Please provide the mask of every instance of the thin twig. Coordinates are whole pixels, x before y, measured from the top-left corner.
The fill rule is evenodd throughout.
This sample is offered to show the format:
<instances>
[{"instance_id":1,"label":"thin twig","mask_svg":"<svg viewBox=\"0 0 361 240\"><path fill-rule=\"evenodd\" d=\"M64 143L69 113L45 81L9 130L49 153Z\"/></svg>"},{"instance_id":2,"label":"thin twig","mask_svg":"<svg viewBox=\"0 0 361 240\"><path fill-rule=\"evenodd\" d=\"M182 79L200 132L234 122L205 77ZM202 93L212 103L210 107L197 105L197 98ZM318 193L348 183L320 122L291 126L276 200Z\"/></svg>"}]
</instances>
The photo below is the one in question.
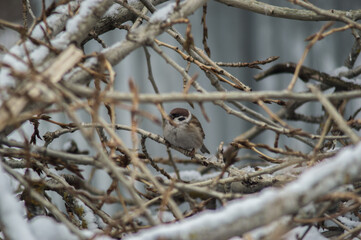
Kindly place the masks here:
<instances>
[{"instance_id":1,"label":"thin twig","mask_svg":"<svg viewBox=\"0 0 361 240\"><path fill-rule=\"evenodd\" d=\"M319 89L312 85L308 85L308 86L314 94L315 93L318 98L329 114L334 120L337 124L340 129L347 135L348 135L353 144L357 144L360 140L360 139L352 130L347 124L343 118L337 111L330 101L323 95Z\"/></svg>"}]
</instances>

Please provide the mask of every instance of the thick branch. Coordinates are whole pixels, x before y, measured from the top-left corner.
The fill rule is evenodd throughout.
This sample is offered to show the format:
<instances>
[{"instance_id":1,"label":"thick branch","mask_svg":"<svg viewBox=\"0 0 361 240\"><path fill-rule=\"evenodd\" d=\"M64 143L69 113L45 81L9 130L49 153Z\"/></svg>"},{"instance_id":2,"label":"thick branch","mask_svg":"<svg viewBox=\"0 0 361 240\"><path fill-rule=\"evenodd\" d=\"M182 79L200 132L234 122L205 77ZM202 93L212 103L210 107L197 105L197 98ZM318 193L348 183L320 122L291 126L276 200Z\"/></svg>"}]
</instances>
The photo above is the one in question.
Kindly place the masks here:
<instances>
[{"instance_id":1,"label":"thick branch","mask_svg":"<svg viewBox=\"0 0 361 240\"><path fill-rule=\"evenodd\" d=\"M318 14L313 11L309 10L303 10L284 7L280 7L272 5L258 1L252 0L217 0L217 1L230 6L239 8L255 12L263 15L282 18L298 20L307 21L326 21L333 20L333 18L328 16ZM352 19L357 20L361 18L361 10L354 10L346 11L332 10L334 14L342 15L346 15Z\"/></svg>"},{"instance_id":2,"label":"thick branch","mask_svg":"<svg viewBox=\"0 0 361 240\"><path fill-rule=\"evenodd\" d=\"M338 87L342 89L346 89L350 90L361 89L360 85L349 82L344 82L341 78L332 76L326 73L318 71L308 67L302 66L298 76L306 83L310 78L319 82L326 84L332 87ZM296 64L291 62L286 62L288 63L283 63L277 64L262 72L254 76L254 79L257 81L261 80L269 76L281 73L289 73L293 74L296 68Z\"/></svg>"},{"instance_id":3,"label":"thick branch","mask_svg":"<svg viewBox=\"0 0 361 240\"><path fill-rule=\"evenodd\" d=\"M117 28L118 25L126 22L132 20L134 20L136 17L132 12L125 8L117 4L115 4L110 8L111 12L106 13L104 17L98 21L98 23L94 26L93 30L94 34L98 36L102 34ZM144 6L141 2L137 1L131 1L133 2L129 2L129 5L136 9L140 11ZM164 2L169 1L167 0L153 0L150 2L154 5L158 5ZM83 40L82 44L84 44L92 38L92 37L93 36L89 35Z\"/></svg>"},{"instance_id":4,"label":"thick branch","mask_svg":"<svg viewBox=\"0 0 361 240\"><path fill-rule=\"evenodd\" d=\"M301 101L313 101L318 100L317 96L312 93L297 93L285 91L268 91L246 92L241 92L232 91L228 92L207 92L206 94L202 93L191 93L187 94L181 93L148 94L139 94L138 99L140 103L151 103L153 104L161 102L176 102L189 101L200 102L215 101L219 100L228 101L236 100L241 101L248 101L253 102L259 100L272 98L275 99L291 99ZM102 96L105 101L115 102L131 102L134 97L132 93L109 92L105 92ZM361 90L355 90L353 91L348 91L325 94L324 96L330 100L336 100L360 98L361 94ZM95 95L95 90L88 88L71 84L68 89L77 95L87 98L91 98Z\"/></svg>"},{"instance_id":5,"label":"thick branch","mask_svg":"<svg viewBox=\"0 0 361 240\"><path fill-rule=\"evenodd\" d=\"M153 41L156 37L168 29L168 25L163 22L159 21L150 22L143 26L136 29L128 34L127 39L120 42L109 48L102 51L102 53L106 58L112 65L116 65L118 63L134 50ZM205 0L189 0L182 3L179 9L170 14L167 20L169 23L178 19L186 17L191 14L200 7L207 1ZM92 76L86 71L80 68L77 68L72 71L67 80L74 83L86 83ZM86 67L91 68L96 68L98 61L94 58L90 58L85 64Z\"/></svg>"}]
</instances>

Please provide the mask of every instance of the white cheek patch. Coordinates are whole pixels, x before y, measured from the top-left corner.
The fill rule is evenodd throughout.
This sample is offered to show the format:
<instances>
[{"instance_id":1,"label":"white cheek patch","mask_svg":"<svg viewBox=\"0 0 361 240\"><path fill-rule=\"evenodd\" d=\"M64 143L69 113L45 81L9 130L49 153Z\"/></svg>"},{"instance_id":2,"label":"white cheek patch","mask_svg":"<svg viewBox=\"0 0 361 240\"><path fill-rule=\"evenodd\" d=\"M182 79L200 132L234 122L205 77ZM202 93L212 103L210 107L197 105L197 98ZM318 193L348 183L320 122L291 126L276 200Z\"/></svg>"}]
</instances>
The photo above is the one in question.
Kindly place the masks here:
<instances>
[{"instance_id":1,"label":"white cheek patch","mask_svg":"<svg viewBox=\"0 0 361 240\"><path fill-rule=\"evenodd\" d=\"M187 123L190 122L192 116L190 112L189 111L188 118L187 116L186 121Z\"/></svg>"},{"instance_id":2,"label":"white cheek patch","mask_svg":"<svg viewBox=\"0 0 361 240\"><path fill-rule=\"evenodd\" d=\"M182 124L188 123L191 119L192 115L190 113L187 117L183 116L179 116L177 117L173 120L177 125Z\"/></svg>"},{"instance_id":3,"label":"white cheek patch","mask_svg":"<svg viewBox=\"0 0 361 240\"><path fill-rule=\"evenodd\" d=\"M176 118L173 120L176 125L178 125L184 123L184 121L180 121L179 118Z\"/></svg>"}]
</instances>

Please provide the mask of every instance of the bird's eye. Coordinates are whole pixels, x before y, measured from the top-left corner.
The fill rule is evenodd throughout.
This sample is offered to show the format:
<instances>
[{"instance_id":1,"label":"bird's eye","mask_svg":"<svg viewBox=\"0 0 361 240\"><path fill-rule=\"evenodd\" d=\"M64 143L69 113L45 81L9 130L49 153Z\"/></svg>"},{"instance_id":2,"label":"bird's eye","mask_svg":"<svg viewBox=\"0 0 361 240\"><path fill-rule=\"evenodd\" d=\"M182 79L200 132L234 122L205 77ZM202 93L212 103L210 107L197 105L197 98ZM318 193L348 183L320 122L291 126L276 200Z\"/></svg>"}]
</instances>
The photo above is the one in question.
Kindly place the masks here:
<instances>
[{"instance_id":1,"label":"bird's eye","mask_svg":"<svg viewBox=\"0 0 361 240\"><path fill-rule=\"evenodd\" d=\"M183 117L178 118L179 121L183 121L187 118Z\"/></svg>"}]
</instances>

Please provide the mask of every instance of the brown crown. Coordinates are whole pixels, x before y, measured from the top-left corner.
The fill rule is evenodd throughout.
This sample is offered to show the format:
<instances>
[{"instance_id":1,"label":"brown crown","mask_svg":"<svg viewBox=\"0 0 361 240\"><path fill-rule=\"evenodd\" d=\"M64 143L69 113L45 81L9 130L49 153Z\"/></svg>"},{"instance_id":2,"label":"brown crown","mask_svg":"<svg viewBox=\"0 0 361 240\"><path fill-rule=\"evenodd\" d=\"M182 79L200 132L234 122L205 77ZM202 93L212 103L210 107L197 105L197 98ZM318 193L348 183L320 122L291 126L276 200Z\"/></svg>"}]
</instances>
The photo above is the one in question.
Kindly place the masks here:
<instances>
[{"instance_id":1,"label":"brown crown","mask_svg":"<svg viewBox=\"0 0 361 240\"><path fill-rule=\"evenodd\" d=\"M189 111L187 109L181 108L175 108L170 112L169 116L171 116L169 117L173 119L179 116L183 116L187 118L189 115Z\"/></svg>"}]
</instances>

